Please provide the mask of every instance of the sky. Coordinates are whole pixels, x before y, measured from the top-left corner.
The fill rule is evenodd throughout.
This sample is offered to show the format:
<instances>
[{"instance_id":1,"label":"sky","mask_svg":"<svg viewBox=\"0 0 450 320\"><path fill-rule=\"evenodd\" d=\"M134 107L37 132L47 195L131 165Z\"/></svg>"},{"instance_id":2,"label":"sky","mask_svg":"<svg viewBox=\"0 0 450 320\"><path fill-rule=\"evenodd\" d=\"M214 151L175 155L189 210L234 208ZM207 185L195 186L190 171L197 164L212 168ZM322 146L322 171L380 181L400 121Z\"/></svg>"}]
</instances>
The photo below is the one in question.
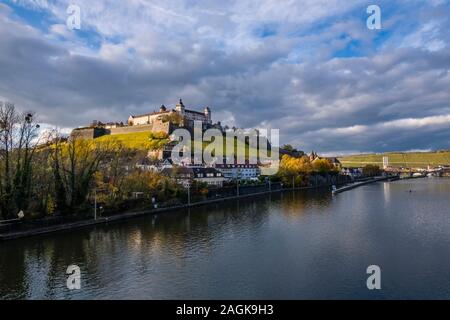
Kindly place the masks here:
<instances>
[{"instance_id":1,"label":"sky","mask_svg":"<svg viewBox=\"0 0 450 320\"><path fill-rule=\"evenodd\" d=\"M206 105L211 108L214 121L236 127L279 129L281 144L288 143L302 150L331 155L373 152L450 149L450 1L442 0L418 1L254 0L161 0L97 1L1 0L0 5L0 101L12 101L20 111L35 111L44 128L56 126L64 130L85 125L93 120L125 122L130 114L139 114L157 110L162 103L173 108L181 97L187 108L201 111ZM370 30L367 26L367 6L377 4L381 10L381 29ZM71 4L80 7L80 28L71 30L66 24L72 13L66 11Z\"/></svg>"}]
</instances>

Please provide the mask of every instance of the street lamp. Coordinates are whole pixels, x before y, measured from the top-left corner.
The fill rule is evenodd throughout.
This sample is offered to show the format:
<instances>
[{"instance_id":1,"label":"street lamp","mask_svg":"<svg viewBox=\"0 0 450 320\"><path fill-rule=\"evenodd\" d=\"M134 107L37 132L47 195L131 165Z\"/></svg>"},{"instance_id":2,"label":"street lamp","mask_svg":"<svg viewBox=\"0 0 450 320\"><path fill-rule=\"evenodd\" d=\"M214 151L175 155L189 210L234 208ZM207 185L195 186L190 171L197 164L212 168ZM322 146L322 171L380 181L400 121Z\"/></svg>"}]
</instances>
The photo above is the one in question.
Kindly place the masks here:
<instances>
[{"instance_id":1,"label":"street lamp","mask_svg":"<svg viewBox=\"0 0 450 320\"><path fill-rule=\"evenodd\" d=\"M239 196L239 183L240 173L240 169L238 169L237 174L236 184L237 188L237 196Z\"/></svg>"},{"instance_id":2,"label":"street lamp","mask_svg":"<svg viewBox=\"0 0 450 320\"><path fill-rule=\"evenodd\" d=\"M98 219L97 218L97 201L96 188L94 188L94 220Z\"/></svg>"},{"instance_id":3,"label":"street lamp","mask_svg":"<svg viewBox=\"0 0 450 320\"><path fill-rule=\"evenodd\" d=\"M188 201L188 205L189 207L191 203L190 198L190 183L188 183L187 186Z\"/></svg>"},{"instance_id":4,"label":"street lamp","mask_svg":"<svg viewBox=\"0 0 450 320\"><path fill-rule=\"evenodd\" d=\"M94 220L97 220L97 187L94 187ZM100 206L100 213L103 208L104 207ZM100 189L100 191L104 191L107 189Z\"/></svg>"}]
</instances>

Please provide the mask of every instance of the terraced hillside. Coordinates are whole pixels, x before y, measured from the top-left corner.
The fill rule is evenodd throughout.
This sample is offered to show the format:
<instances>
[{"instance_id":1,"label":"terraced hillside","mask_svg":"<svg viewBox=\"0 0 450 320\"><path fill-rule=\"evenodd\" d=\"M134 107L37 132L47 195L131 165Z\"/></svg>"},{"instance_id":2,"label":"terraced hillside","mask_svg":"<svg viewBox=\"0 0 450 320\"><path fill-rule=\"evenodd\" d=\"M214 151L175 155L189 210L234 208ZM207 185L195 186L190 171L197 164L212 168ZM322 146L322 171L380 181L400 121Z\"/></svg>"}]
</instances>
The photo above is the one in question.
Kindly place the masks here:
<instances>
[{"instance_id":1,"label":"terraced hillside","mask_svg":"<svg viewBox=\"0 0 450 320\"><path fill-rule=\"evenodd\" d=\"M111 135L106 135L95 139L96 141L103 142L115 141L121 143L122 145L131 149L144 150L159 149L163 143L160 138L149 132L139 132L135 133ZM248 154L249 146L240 141L235 145L235 150L242 151L244 147ZM207 142L203 142L203 149L210 144ZM256 155L256 151L254 149L250 149L254 155ZM217 153L219 157L221 154L220 149ZM227 142L224 138L224 145L225 147Z\"/></svg>"},{"instance_id":2,"label":"terraced hillside","mask_svg":"<svg viewBox=\"0 0 450 320\"><path fill-rule=\"evenodd\" d=\"M429 152L411 152L405 153L399 152L395 152L379 154L366 154L338 157L344 167L361 167L367 164L373 164L382 166L383 162L383 156L387 156L389 160L389 165L395 167L406 167L410 168L421 167L444 165L450 165L450 150L445 151Z\"/></svg>"}]
</instances>

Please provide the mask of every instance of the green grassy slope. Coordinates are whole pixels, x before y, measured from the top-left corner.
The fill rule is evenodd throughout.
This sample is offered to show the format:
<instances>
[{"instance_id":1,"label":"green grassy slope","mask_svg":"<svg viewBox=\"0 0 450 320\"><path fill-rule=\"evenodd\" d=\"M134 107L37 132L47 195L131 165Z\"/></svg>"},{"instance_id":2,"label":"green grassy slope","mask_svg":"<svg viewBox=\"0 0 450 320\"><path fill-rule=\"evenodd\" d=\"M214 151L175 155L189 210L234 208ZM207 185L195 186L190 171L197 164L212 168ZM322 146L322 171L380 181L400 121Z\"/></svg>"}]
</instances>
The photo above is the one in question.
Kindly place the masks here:
<instances>
[{"instance_id":1,"label":"green grassy slope","mask_svg":"<svg viewBox=\"0 0 450 320\"><path fill-rule=\"evenodd\" d=\"M444 165L450 165L450 150L446 151L430 152L410 152L406 153L398 152L394 152L379 154L369 154L355 155L339 157L339 159L344 167L361 167L367 164L373 164L382 166L382 160L383 156L388 156L390 166L397 167L426 167L429 165L433 166Z\"/></svg>"},{"instance_id":2,"label":"green grassy slope","mask_svg":"<svg viewBox=\"0 0 450 320\"><path fill-rule=\"evenodd\" d=\"M139 132L137 133L132 133L112 135L106 135L95 139L96 141L103 142L107 142L116 141L120 143L126 147L133 149L142 150L148 150L150 145L149 136L150 138L150 132ZM249 146L241 142L238 142L236 147L235 145L235 150L239 150L241 152L245 149L248 153ZM210 144L208 142L203 142L203 149ZM221 150L216 150L218 156L222 154ZM255 149L251 149L254 154L256 155ZM224 137L224 146L226 146L226 140ZM226 149L226 147L223 148Z\"/></svg>"},{"instance_id":3,"label":"green grassy slope","mask_svg":"<svg viewBox=\"0 0 450 320\"><path fill-rule=\"evenodd\" d=\"M131 149L137 149L139 150L148 149L149 141L149 132L139 132L135 133L132 133L112 135L107 135L96 138L95 140L101 142L109 142L114 141L118 142Z\"/></svg>"}]
</instances>

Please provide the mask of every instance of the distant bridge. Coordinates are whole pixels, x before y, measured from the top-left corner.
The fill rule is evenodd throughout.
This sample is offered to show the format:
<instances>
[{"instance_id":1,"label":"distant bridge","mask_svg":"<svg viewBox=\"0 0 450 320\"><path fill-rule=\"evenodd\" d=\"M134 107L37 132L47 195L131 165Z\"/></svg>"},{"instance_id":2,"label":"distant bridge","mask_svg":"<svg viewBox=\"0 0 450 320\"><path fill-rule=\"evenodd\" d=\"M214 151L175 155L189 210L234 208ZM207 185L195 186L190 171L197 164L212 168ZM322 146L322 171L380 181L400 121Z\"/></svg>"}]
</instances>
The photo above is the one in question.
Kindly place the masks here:
<instances>
[{"instance_id":1,"label":"distant bridge","mask_svg":"<svg viewBox=\"0 0 450 320\"><path fill-rule=\"evenodd\" d=\"M450 176L450 167L449 167L439 166L441 167L433 168L429 168L425 169L419 168L402 168L388 167L384 169L387 172L395 173L400 174L408 174L412 175L416 173L420 173L424 175L446 176Z\"/></svg>"}]
</instances>

